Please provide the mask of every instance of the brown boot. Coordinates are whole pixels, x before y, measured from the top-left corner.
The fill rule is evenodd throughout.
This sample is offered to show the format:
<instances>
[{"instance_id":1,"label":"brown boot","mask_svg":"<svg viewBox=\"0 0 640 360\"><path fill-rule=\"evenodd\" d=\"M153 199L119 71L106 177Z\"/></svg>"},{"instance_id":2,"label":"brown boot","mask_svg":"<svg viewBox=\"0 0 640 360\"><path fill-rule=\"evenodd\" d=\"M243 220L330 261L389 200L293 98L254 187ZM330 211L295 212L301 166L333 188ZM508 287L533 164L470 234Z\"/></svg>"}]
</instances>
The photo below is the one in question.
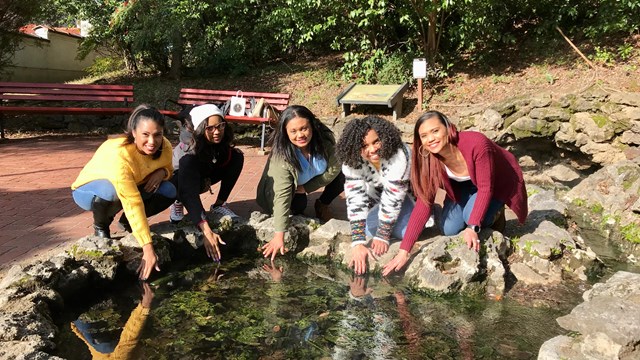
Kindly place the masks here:
<instances>
[{"instance_id":1,"label":"brown boot","mask_svg":"<svg viewBox=\"0 0 640 360\"><path fill-rule=\"evenodd\" d=\"M318 199L317 198L314 205L316 216L322 223L326 222L333 218L333 215L330 210L329 205L324 204Z\"/></svg>"},{"instance_id":2,"label":"brown boot","mask_svg":"<svg viewBox=\"0 0 640 360\"><path fill-rule=\"evenodd\" d=\"M506 225L505 211L505 207L503 206L499 211L497 214L493 224L491 226L492 229L501 233L503 233L505 229Z\"/></svg>"}]
</instances>

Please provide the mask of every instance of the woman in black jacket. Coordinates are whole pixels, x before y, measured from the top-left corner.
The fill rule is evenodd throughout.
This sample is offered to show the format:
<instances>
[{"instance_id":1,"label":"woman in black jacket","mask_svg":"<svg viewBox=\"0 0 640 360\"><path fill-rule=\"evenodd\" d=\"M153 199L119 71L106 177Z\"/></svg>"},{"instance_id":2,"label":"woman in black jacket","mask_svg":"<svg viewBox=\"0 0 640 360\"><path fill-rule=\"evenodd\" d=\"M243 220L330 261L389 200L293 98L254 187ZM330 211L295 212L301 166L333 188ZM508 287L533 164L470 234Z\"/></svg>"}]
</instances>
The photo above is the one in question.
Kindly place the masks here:
<instances>
[{"instance_id":1,"label":"woman in black jacket","mask_svg":"<svg viewBox=\"0 0 640 360\"><path fill-rule=\"evenodd\" d=\"M232 145L233 137L233 131L224 118L223 112L216 106L212 104L205 104L193 108L189 113L187 129L192 131L181 134L181 141L176 147L173 154L174 174L172 180L178 190L178 199L171 207L170 222L180 222L184 216L183 207L186 207L189 219L202 230L205 238L204 245L208 256L217 261L221 258L218 243L224 244L218 235L212 231L206 219L206 213L199 195L209 190L212 184L221 183L217 199L210 209L213 214L228 215L234 218L239 217L226 206L226 202L242 171L244 160L243 153Z\"/></svg>"}]
</instances>

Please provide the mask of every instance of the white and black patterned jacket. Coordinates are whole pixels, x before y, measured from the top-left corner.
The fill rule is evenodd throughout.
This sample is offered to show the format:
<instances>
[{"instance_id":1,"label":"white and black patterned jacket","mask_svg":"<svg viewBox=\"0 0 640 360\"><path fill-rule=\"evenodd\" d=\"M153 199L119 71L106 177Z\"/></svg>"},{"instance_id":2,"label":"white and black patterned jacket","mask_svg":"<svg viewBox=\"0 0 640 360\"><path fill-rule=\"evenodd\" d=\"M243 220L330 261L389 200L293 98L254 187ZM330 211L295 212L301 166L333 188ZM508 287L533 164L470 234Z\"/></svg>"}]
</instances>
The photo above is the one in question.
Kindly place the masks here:
<instances>
[{"instance_id":1,"label":"white and black patterned jacket","mask_svg":"<svg viewBox=\"0 0 640 360\"><path fill-rule=\"evenodd\" d=\"M345 193L347 201L347 211L352 231L352 246L367 242L364 231L366 224L366 219L369 212L376 204L380 204L378 216L379 224L374 238L386 241L390 239L393 228L399 216L404 199L410 192L410 149L406 144L389 159L381 159L379 171L367 161L363 161L359 168L352 168L343 163L342 170L346 178L345 187Z\"/></svg>"}]
</instances>

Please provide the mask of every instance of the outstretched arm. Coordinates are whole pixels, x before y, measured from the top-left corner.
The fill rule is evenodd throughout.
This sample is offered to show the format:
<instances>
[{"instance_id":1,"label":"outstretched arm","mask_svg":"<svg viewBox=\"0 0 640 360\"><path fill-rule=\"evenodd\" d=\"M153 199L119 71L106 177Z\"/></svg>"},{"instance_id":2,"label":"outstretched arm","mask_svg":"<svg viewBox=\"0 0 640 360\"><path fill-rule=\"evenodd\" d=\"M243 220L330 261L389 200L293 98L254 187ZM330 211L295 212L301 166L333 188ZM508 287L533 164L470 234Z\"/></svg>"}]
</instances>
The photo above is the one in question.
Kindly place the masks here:
<instances>
[{"instance_id":1,"label":"outstretched arm","mask_svg":"<svg viewBox=\"0 0 640 360\"><path fill-rule=\"evenodd\" d=\"M376 255L381 255L387 252L391 235L401 211L403 203L409 190L410 166L409 150L403 144L393 156L381 165L383 189L380 199L380 203L378 215L379 222L372 246Z\"/></svg>"},{"instance_id":2,"label":"outstretched arm","mask_svg":"<svg viewBox=\"0 0 640 360\"><path fill-rule=\"evenodd\" d=\"M383 276L387 276L395 271L401 270L407 263L410 257L410 252L413 246L422 232L431 214L431 205L425 204L422 200L418 199L410 217L404 237L401 243L399 252L391 261L384 266L383 271Z\"/></svg>"}]
</instances>

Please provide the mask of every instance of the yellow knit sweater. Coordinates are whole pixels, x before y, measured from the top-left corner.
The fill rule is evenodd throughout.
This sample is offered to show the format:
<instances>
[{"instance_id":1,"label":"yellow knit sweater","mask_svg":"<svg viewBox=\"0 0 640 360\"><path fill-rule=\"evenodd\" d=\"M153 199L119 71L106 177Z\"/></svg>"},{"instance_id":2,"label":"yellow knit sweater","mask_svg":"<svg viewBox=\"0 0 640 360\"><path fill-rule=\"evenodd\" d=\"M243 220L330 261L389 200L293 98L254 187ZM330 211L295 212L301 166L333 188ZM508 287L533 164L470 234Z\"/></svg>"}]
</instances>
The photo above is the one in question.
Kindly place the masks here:
<instances>
[{"instance_id":1,"label":"yellow knit sweater","mask_svg":"<svg viewBox=\"0 0 640 360\"><path fill-rule=\"evenodd\" d=\"M108 139L100 146L92 158L84 167L71 187L74 190L81 186L94 180L103 179L109 180L115 188L117 195L121 202L132 229L134 236L142 246L152 242L143 202L137 186L146 182L148 176L157 169L164 168L167 174L165 180L169 179L172 173L172 147L168 139L163 138L162 154L159 158L154 160L151 156L140 153L134 144L123 145L125 137Z\"/></svg>"},{"instance_id":2,"label":"yellow knit sweater","mask_svg":"<svg viewBox=\"0 0 640 360\"><path fill-rule=\"evenodd\" d=\"M106 359L131 360L134 359L133 354L141 335L143 329L151 309L144 308L140 303L132 312L122 331L118 344L112 353L105 354L96 350L84 337L73 322L71 324L72 331L87 345L93 360Z\"/></svg>"}]
</instances>

